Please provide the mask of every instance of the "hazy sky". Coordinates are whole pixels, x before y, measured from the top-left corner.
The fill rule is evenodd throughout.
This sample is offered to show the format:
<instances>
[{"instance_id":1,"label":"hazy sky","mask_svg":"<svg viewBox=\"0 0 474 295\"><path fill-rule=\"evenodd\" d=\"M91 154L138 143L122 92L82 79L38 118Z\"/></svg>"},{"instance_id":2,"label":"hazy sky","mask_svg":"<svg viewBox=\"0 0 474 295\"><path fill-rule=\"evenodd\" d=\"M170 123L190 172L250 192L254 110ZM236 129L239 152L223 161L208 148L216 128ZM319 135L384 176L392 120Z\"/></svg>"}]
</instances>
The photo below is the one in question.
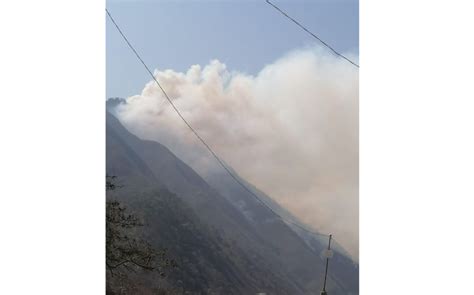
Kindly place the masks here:
<instances>
[{"instance_id":1,"label":"hazy sky","mask_svg":"<svg viewBox=\"0 0 474 295\"><path fill-rule=\"evenodd\" d=\"M280 14L263 0L247 1L215 1L206 0L200 1L126 0L107 0L107 7L124 32L142 56L151 69L186 71L191 65L198 64L204 65L213 59L218 59L226 64L229 69L254 75L260 71L264 65L271 63L293 49L312 45L318 42ZM271 2L279 6L339 51L358 53L358 0L319 0L299 1L275 0ZM107 97L126 97L140 93L149 79L148 74L124 42L109 20L106 20L107 41Z\"/></svg>"}]
</instances>

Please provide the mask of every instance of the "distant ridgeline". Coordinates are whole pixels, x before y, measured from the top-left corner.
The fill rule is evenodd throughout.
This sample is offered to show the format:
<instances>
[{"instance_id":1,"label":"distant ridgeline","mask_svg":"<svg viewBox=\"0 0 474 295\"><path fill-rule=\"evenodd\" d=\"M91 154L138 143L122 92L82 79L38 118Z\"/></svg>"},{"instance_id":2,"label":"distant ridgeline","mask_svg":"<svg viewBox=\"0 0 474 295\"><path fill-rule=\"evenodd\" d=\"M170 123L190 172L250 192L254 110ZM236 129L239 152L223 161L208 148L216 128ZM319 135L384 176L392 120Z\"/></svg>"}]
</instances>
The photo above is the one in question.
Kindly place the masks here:
<instances>
[{"instance_id":1,"label":"distant ridgeline","mask_svg":"<svg viewBox=\"0 0 474 295\"><path fill-rule=\"evenodd\" d=\"M138 269L126 273L126 278L118 279L107 274L107 289L109 294L255 294L259 293L274 294L319 294L322 285L325 263L320 254L326 246L326 242L285 223L270 210L261 204L240 186L224 174L205 180L164 146L157 142L140 139L126 130L113 114L113 108L124 102L122 98L114 98L107 101L106 157L107 175L115 175L119 188L108 192L107 199L119 201L144 222L136 234L157 249L167 249L167 255L176 262L177 267L164 270L164 277L155 272ZM358 294L359 267L341 251L337 251L330 261L327 289L330 295ZM297 220L250 184L248 185L277 212Z\"/></svg>"}]
</instances>

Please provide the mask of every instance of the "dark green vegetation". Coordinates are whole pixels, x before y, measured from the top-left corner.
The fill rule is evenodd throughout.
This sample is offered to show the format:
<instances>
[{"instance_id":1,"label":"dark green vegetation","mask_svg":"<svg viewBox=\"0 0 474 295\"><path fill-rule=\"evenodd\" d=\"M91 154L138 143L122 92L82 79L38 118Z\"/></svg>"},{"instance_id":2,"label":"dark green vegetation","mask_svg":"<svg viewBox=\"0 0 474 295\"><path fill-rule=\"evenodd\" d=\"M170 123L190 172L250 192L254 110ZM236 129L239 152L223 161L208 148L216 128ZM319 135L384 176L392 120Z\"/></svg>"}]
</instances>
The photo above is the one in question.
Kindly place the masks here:
<instances>
[{"instance_id":1,"label":"dark green vegetation","mask_svg":"<svg viewBox=\"0 0 474 295\"><path fill-rule=\"evenodd\" d=\"M271 294L319 294L322 284L324 263L319 254L325 246L325 242L287 225L272 212L260 204L234 182L223 175L216 175L205 180L162 145L152 141L142 140L127 131L113 115L107 112L107 174L117 176L116 181L120 188L108 192L108 200L115 200L127 207L133 215L144 221L137 231L138 235L154 249L167 249L166 256L176 261L177 267L164 269L165 277L158 272L138 268L128 273L123 280L108 279L108 290L124 288L124 294L188 294L254 294L260 292ZM337 253L331 262L327 288L330 294L358 294L358 266L343 254ZM273 202L272 207L278 212L286 213ZM263 199L270 200L264 194L255 190Z\"/></svg>"}]
</instances>

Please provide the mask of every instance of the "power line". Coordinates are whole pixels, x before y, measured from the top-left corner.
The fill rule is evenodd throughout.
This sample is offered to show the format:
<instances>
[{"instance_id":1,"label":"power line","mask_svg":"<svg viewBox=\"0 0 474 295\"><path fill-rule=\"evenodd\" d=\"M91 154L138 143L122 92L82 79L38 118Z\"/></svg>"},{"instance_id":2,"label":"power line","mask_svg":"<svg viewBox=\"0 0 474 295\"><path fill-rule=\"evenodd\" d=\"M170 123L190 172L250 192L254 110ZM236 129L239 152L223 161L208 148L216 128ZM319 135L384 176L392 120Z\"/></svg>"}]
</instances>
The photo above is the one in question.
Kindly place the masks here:
<instances>
[{"instance_id":1,"label":"power line","mask_svg":"<svg viewBox=\"0 0 474 295\"><path fill-rule=\"evenodd\" d=\"M171 105L175 111L186 125L199 140L207 149L211 154L230 176L251 195L263 205L281 219L285 223L289 223L294 225L305 231L315 235L325 236L327 237L328 235L315 232L308 229L298 223L286 219L276 212L268 205L263 201L251 190L231 172L223 162L213 150L183 116L179 110L176 107L164 89L155 77L151 71L135 49L113 18L109 11L106 9L107 14L110 19L113 23L120 34L126 42L130 48L143 65L152 78L160 88L164 95Z\"/></svg>"},{"instance_id":2,"label":"power line","mask_svg":"<svg viewBox=\"0 0 474 295\"><path fill-rule=\"evenodd\" d=\"M266 0L266 3L270 5L282 14L301 28L328 48L334 53L339 56L346 60L359 69L359 65L349 59L337 51L328 44L325 42L320 38L310 31L300 23L278 7L268 0Z\"/></svg>"}]
</instances>

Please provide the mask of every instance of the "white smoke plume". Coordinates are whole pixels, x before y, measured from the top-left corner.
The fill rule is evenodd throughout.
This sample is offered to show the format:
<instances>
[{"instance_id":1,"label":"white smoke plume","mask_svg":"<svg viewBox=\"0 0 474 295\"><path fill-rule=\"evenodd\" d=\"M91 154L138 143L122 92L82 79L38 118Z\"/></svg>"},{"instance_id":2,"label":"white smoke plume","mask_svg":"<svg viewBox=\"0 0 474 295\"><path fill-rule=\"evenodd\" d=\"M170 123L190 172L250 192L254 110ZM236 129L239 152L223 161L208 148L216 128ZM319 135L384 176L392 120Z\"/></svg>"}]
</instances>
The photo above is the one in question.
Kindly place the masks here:
<instances>
[{"instance_id":1,"label":"white smoke plume","mask_svg":"<svg viewBox=\"0 0 474 295\"><path fill-rule=\"evenodd\" d=\"M239 175L255 185L303 221L321 232L333 233L336 239L357 259L358 253L358 100L359 83L358 70L347 62L317 48L308 48L292 52L264 68L255 76L228 70L224 64L215 59L203 67L193 64L186 73L169 70L155 72L155 76L186 119L227 164L235 169ZM214 160L176 114L154 81L149 81L141 94L130 97L117 110L117 115L127 128L142 138L155 140L167 146L179 157L204 176L219 168Z\"/></svg>"}]
</instances>

